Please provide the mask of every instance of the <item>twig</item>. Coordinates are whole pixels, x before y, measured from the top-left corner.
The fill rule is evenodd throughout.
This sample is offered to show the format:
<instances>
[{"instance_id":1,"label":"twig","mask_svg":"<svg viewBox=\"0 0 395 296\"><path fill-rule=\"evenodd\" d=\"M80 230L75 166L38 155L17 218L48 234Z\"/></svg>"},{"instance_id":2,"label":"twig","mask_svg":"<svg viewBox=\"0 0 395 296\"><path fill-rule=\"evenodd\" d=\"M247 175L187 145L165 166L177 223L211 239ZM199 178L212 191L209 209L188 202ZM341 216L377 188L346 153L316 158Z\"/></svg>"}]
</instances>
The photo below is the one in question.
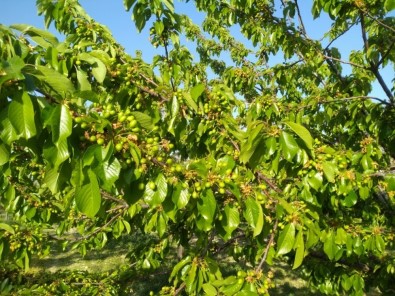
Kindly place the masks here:
<instances>
[{"instance_id":1,"label":"twig","mask_svg":"<svg viewBox=\"0 0 395 296\"><path fill-rule=\"evenodd\" d=\"M104 199L111 200L121 204L124 206L129 207L129 206L125 200L118 198L115 197L104 191L101 191L101 194Z\"/></svg>"},{"instance_id":2,"label":"twig","mask_svg":"<svg viewBox=\"0 0 395 296\"><path fill-rule=\"evenodd\" d=\"M367 68L365 66L354 63L349 61L345 61L334 57L323 54L323 57L326 59L337 61L341 63L351 65L356 67L361 68L366 70Z\"/></svg>"},{"instance_id":3,"label":"twig","mask_svg":"<svg viewBox=\"0 0 395 296\"><path fill-rule=\"evenodd\" d=\"M113 222L120 216L122 215L125 209L124 207L124 210L120 212L115 215L106 223L100 227L96 229L96 230L85 236L84 236L76 241L85 240L93 236L101 231L108 226Z\"/></svg>"},{"instance_id":4,"label":"twig","mask_svg":"<svg viewBox=\"0 0 395 296\"><path fill-rule=\"evenodd\" d=\"M333 43L334 42L339 38L349 31L356 23L355 22L353 23L349 26L342 32L330 41L326 47L325 47L324 51L328 50L329 48Z\"/></svg>"},{"instance_id":5,"label":"twig","mask_svg":"<svg viewBox=\"0 0 395 296\"><path fill-rule=\"evenodd\" d=\"M376 66L377 66L377 68L383 63L385 59L391 52L393 47L394 47L395 43L395 38L392 42L392 43L388 49L386 53L384 53L379 61Z\"/></svg>"},{"instance_id":6,"label":"twig","mask_svg":"<svg viewBox=\"0 0 395 296\"><path fill-rule=\"evenodd\" d=\"M281 189L278 188L270 179L265 176L260 172L255 173L257 174L258 179L262 179L274 190L278 193L282 193Z\"/></svg>"},{"instance_id":7,"label":"twig","mask_svg":"<svg viewBox=\"0 0 395 296\"><path fill-rule=\"evenodd\" d=\"M167 47L168 45L166 40L164 43L164 45L166 60L167 62L169 67L170 67L170 63L168 49ZM173 80L173 76L172 78L171 76L170 81L173 91L175 91L174 81Z\"/></svg>"},{"instance_id":8,"label":"twig","mask_svg":"<svg viewBox=\"0 0 395 296\"><path fill-rule=\"evenodd\" d=\"M302 31L303 35L304 35L308 38L310 39L307 34L306 28L305 28L303 20L301 14L300 9L298 4L298 0L294 0L296 7L297 12L299 21Z\"/></svg>"},{"instance_id":9,"label":"twig","mask_svg":"<svg viewBox=\"0 0 395 296\"><path fill-rule=\"evenodd\" d=\"M179 295L185 288L186 284L185 282L181 284L179 288L175 291L174 296L175 296Z\"/></svg>"},{"instance_id":10,"label":"twig","mask_svg":"<svg viewBox=\"0 0 395 296\"><path fill-rule=\"evenodd\" d=\"M371 19L376 22L380 25L391 31L395 33L395 29L389 26L382 22L378 19L369 14L369 12L364 10L362 12Z\"/></svg>"},{"instance_id":11,"label":"twig","mask_svg":"<svg viewBox=\"0 0 395 296\"><path fill-rule=\"evenodd\" d=\"M264 252L261 260L259 264L256 269L256 271L258 271L262 270L263 265L265 262L269 251L271 246L272 246L277 228L278 226L278 220L276 219L273 227L272 232L270 236L270 238Z\"/></svg>"},{"instance_id":12,"label":"twig","mask_svg":"<svg viewBox=\"0 0 395 296\"><path fill-rule=\"evenodd\" d=\"M158 87L158 84L157 84L151 79L145 76L144 74L140 73L139 72L139 76L140 76L148 82L155 86L156 87Z\"/></svg>"},{"instance_id":13,"label":"twig","mask_svg":"<svg viewBox=\"0 0 395 296\"><path fill-rule=\"evenodd\" d=\"M327 104L346 101L356 100L360 99L361 100L369 100L367 99L375 100L385 105L392 105L392 104L382 99L376 98L378 97L366 96L351 96L353 97L341 98L328 101L319 101L318 104Z\"/></svg>"}]
</instances>

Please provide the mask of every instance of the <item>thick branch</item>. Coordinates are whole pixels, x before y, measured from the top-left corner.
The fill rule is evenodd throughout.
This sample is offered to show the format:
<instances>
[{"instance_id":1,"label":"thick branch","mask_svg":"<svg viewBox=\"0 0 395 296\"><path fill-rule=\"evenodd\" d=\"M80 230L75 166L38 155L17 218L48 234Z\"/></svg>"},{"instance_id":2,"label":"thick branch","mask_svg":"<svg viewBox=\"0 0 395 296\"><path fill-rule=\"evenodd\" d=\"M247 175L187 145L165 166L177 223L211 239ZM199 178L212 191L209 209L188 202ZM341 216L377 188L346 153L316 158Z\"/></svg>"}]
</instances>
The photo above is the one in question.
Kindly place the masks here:
<instances>
[{"instance_id":1,"label":"thick branch","mask_svg":"<svg viewBox=\"0 0 395 296\"><path fill-rule=\"evenodd\" d=\"M378 65L376 65L372 62L370 60L370 69L373 73L384 91L391 102L393 104L395 104L395 100L390 90L386 84L380 73L378 69ZM364 43L365 52L367 52L369 48L369 45L366 31L366 27L364 15L361 11L361 24L362 36Z\"/></svg>"}]
</instances>

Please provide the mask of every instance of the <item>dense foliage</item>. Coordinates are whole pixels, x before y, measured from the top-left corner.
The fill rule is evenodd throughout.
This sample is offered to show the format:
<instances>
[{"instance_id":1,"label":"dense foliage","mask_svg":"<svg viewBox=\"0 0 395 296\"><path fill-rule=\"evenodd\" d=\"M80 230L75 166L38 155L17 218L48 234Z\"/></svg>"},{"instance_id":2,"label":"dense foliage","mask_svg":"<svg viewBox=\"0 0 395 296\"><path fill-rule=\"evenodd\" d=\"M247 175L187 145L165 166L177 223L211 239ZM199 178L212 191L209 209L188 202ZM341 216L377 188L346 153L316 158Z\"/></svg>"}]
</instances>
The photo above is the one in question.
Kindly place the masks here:
<instances>
[{"instance_id":1,"label":"dense foliage","mask_svg":"<svg viewBox=\"0 0 395 296\"><path fill-rule=\"evenodd\" d=\"M131 11L138 30L150 25L150 41L161 51L149 65L138 54L131 56L115 41L107 28L89 17L76 0L37 0L37 7L47 26L52 23L66 38L62 42L46 31L26 25L0 26L0 183L1 205L13 218L0 224L0 252L2 264L27 269L32 255L44 256L50 254L49 235L79 248L82 254L104 246L108 240L139 231L154 235L144 246L129 253L135 269L155 270L175 255L173 246L182 246L166 287L160 293L164 295L190 294L237 295L269 294L274 281L270 266L281 260L287 260L291 269L301 268L309 276L311 285L324 294L362 295L370 289L377 288L384 293L394 293L395 259L394 227L395 223L395 105L394 90L381 75L383 67L394 68L395 20L389 13L395 8L394 0L315 0L311 2L313 18L328 15L333 22L324 39L310 38L297 0L202 0L190 1L206 15L202 26L195 25L190 18L175 11L172 0L124 0L125 8ZM332 45L353 27L359 27L362 47L356 46L349 56L344 56ZM230 33L237 24L252 46L247 47ZM234 257L238 273L224 276L224 263ZM373 81L377 81L385 97L370 97ZM77 239L67 240L72 229L80 234Z\"/></svg>"}]
</instances>

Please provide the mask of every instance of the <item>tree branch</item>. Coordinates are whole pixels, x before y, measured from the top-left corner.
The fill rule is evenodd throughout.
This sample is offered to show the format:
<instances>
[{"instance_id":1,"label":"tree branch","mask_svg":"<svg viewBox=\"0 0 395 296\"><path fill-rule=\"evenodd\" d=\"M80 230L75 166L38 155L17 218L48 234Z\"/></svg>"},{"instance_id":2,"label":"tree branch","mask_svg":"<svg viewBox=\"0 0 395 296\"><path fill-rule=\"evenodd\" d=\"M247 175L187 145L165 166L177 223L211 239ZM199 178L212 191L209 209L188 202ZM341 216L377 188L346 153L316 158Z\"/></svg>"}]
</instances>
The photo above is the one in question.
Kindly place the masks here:
<instances>
[{"instance_id":1,"label":"tree branch","mask_svg":"<svg viewBox=\"0 0 395 296\"><path fill-rule=\"evenodd\" d=\"M278 225L278 220L275 220L275 224L274 225L271 233L270 238L264 252L261 260L259 264L256 269L256 271L258 271L262 270L263 265L265 262L267 258L268 253L274 241L274 239Z\"/></svg>"},{"instance_id":2,"label":"tree branch","mask_svg":"<svg viewBox=\"0 0 395 296\"><path fill-rule=\"evenodd\" d=\"M379 61L376 66L378 68L384 61L390 53L395 44L395 39L394 39L391 44L387 51L387 52L384 53Z\"/></svg>"},{"instance_id":3,"label":"tree branch","mask_svg":"<svg viewBox=\"0 0 395 296\"><path fill-rule=\"evenodd\" d=\"M351 96L353 97L341 98L328 101L319 101L318 104L327 104L339 102L349 101L354 100L359 100L357 99L364 100L369 100L367 99L375 100L381 103L382 104L392 106L392 104L382 99L376 98L378 97L366 96Z\"/></svg>"},{"instance_id":4,"label":"tree branch","mask_svg":"<svg viewBox=\"0 0 395 296\"><path fill-rule=\"evenodd\" d=\"M302 30L303 35L304 35L308 38L310 39L307 34L306 28L305 28L303 20L301 14L300 9L298 4L298 0L294 0L296 7L297 12L300 25L300 26Z\"/></svg>"},{"instance_id":5,"label":"tree branch","mask_svg":"<svg viewBox=\"0 0 395 296\"><path fill-rule=\"evenodd\" d=\"M369 61L370 67L370 69L373 73L384 91L392 104L395 104L395 100L390 90L386 84L380 73L378 69L378 65L375 65L373 62ZM361 17L361 24L362 36L364 43L365 52L367 52L369 48L368 38L367 37L366 30L366 26L364 16L364 15L361 11L360 19Z\"/></svg>"},{"instance_id":6,"label":"tree branch","mask_svg":"<svg viewBox=\"0 0 395 296\"><path fill-rule=\"evenodd\" d=\"M380 25L389 30L395 33L395 29L389 26L382 22L377 18L376 18L371 15L370 15L368 11L363 10L362 12L371 19L376 22Z\"/></svg>"},{"instance_id":7,"label":"tree branch","mask_svg":"<svg viewBox=\"0 0 395 296\"><path fill-rule=\"evenodd\" d=\"M357 64L352 62L346 61L330 56L323 54L324 59L327 59L337 61L341 63L351 65L355 67L361 68L366 70L367 68L365 66Z\"/></svg>"}]
</instances>

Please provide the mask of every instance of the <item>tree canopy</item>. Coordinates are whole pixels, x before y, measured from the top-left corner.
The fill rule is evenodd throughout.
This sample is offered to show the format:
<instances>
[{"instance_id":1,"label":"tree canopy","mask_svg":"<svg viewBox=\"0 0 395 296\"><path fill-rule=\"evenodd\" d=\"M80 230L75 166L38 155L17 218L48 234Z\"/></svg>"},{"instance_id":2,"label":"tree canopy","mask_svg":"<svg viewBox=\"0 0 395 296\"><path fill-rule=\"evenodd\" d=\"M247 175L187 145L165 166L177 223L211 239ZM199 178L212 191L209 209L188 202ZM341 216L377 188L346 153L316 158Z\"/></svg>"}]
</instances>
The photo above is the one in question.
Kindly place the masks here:
<instances>
[{"instance_id":1,"label":"tree canopy","mask_svg":"<svg viewBox=\"0 0 395 296\"><path fill-rule=\"evenodd\" d=\"M362 295L374 287L387 294L394 293L395 250L395 107L394 88L382 74L383 68L394 70L395 20L391 13L395 8L394 0L311 0L311 13L314 18L326 15L331 19L330 29L320 41L310 37L297 0L202 0L190 1L206 16L200 27L191 18L176 11L172 0L123 0L138 30L150 25L151 45L162 49L149 64L140 55L128 55L106 27L91 18L76 0L37 0L37 7L47 27L52 23L66 37L62 42L47 31L23 24L0 26L0 205L13 219L0 223L0 263L27 270L32 256L50 256L49 235L72 245L84 254L104 246L108 240L133 233L151 234L144 247L128 254L135 269L156 270L174 255L174 245L185 249L172 267L168 286L159 291L163 295L189 294L194 295L269 295L274 280L271 266L284 259L291 269L301 268L309 277L311 286L323 294ZM359 28L362 47L344 57L333 44L354 27ZM229 258L234 258L237 274L226 274L224 267ZM230 33L235 25L252 46L247 46ZM382 90L383 97L370 96L375 80ZM77 240L68 240L66 233L76 228L80 235ZM229 60L223 60L223 53L229 54Z\"/></svg>"}]
</instances>

